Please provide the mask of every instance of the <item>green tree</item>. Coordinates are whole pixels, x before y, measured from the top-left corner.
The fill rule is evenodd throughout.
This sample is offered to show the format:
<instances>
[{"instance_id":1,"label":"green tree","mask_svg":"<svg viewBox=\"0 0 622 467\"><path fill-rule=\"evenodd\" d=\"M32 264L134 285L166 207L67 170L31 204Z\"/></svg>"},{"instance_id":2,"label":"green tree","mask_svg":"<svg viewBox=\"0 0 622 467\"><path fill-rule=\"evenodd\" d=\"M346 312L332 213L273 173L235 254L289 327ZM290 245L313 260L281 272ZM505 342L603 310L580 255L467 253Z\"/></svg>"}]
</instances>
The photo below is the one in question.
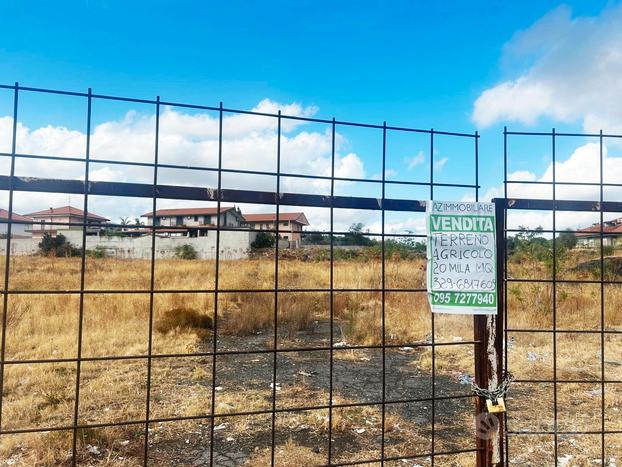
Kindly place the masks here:
<instances>
[{"instance_id":1,"label":"green tree","mask_svg":"<svg viewBox=\"0 0 622 467\"><path fill-rule=\"evenodd\" d=\"M324 234L317 232L313 232L315 233L303 234L303 243L307 244L316 245L325 245L330 244L330 235Z\"/></svg>"},{"instance_id":2,"label":"green tree","mask_svg":"<svg viewBox=\"0 0 622 467\"><path fill-rule=\"evenodd\" d=\"M569 250L574 248L577 243L577 238L575 234L568 229L567 231L560 233L557 239L556 244L560 245Z\"/></svg>"},{"instance_id":3,"label":"green tree","mask_svg":"<svg viewBox=\"0 0 622 467\"><path fill-rule=\"evenodd\" d=\"M425 242L420 241L415 237L399 237L397 240L399 243L404 245L417 254L422 255L426 255L427 250L427 246ZM410 230L406 230L407 234L412 235L416 232Z\"/></svg>"},{"instance_id":4,"label":"green tree","mask_svg":"<svg viewBox=\"0 0 622 467\"><path fill-rule=\"evenodd\" d=\"M359 222L360 223L354 223L349 226L348 233L344 234L343 243L345 245L370 246L376 243L376 241L372 240L364 235L364 224Z\"/></svg>"},{"instance_id":5,"label":"green tree","mask_svg":"<svg viewBox=\"0 0 622 467\"><path fill-rule=\"evenodd\" d=\"M275 244L275 235L265 232L258 232L256 236L254 241L250 244L253 249L269 248L273 247Z\"/></svg>"},{"instance_id":6,"label":"green tree","mask_svg":"<svg viewBox=\"0 0 622 467\"><path fill-rule=\"evenodd\" d=\"M543 260L552 255L551 246L551 242L542 236L543 228L540 226L532 230L524 226L519 226L519 231L514 237L508 237L506 246L508 255L512 256L516 255L521 256L521 255L538 260Z\"/></svg>"}]
</instances>

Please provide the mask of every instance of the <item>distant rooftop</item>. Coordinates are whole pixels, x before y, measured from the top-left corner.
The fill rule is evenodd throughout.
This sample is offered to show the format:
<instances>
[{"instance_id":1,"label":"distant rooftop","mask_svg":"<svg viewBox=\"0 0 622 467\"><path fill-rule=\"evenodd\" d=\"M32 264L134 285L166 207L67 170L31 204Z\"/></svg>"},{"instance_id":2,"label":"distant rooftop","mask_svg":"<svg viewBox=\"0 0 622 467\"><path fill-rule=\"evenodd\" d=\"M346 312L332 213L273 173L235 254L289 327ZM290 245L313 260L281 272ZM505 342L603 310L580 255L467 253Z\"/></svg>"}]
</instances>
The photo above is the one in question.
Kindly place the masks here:
<instances>
[{"instance_id":1,"label":"distant rooftop","mask_svg":"<svg viewBox=\"0 0 622 467\"><path fill-rule=\"evenodd\" d=\"M279 213L279 222L286 221L297 222L303 225L309 225L309 222L303 212L288 212L284 213ZM244 217L247 222L274 222L276 219L276 213L261 213L259 214L245 214Z\"/></svg>"},{"instance_id":2,"label":"distant rooftop","mask_svg":"<svg viewBox=\"0 0 622 467\"><path fill-rule=\"evenodd\" d=\"M617 218L609 221L604 221L602 225L602 230L603 234L622 234L622 218ZM578 229L576 233L576 237L584 237L599 236L601 231L601 223L595 223L589 227Z\"/></svg>"},{"instance_id":3,"label":"distant rooftop","mask_svg":"<svg viewBox=\"0 0 622 467\"><path fill-rule=\"evenodd\" d=\"M76 208L72 206L64 206L55 208L51 207L48 209L30 213L26 215L33 218L44 217L52 217L69 216L84 217L84 211L80 209ZM104 217L90 212L88 212L87 217L88 219L104 221L109 221L110 219Z\"/></svg>"},{"instance_id":4,"label":"distant rooftop","mask_svg":"<svg viewBox=\"0 0 622 467\"><path fill-rule=\"evenodd\" d=\"M13 212L12 216L12 220L14 220L26 222L32 222L33 220L32 218L21 215L14 212ZM9 213L10 212L5 209L0 208L0 219L9 219Z\"/></svg>"}]
</instances>

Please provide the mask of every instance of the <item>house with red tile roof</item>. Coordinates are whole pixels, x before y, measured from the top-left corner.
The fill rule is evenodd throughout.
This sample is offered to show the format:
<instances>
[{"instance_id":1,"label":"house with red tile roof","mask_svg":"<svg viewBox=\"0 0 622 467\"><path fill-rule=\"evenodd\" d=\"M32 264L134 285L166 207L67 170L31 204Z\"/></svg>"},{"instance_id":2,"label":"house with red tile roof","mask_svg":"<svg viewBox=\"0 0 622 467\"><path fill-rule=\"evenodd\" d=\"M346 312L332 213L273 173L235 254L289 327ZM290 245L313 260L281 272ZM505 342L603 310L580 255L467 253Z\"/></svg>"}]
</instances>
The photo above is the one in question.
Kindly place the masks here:
<instances>
[{"instance_id":1,"label":"house with red tile roof","mask_svg":"<svg viewBox=\"0 0 622 467\"><path fill-rule=\"evenodd\" d=\"M616 247L622 245L622 218L619 218L603 222L602 227L600 223L596 223L589 227L579 229L575 234L577 238L577 246L587 248L600 246L601 236L601 229L602 231L603 246L609 246Z\"/></svg>"},{"instance_id":2,"label":"house with red tile roof","mask_svg":"<svg viewBox=\"0 0 622 467\"><path fill-rule=\"evenodd\" d=\"M302 232L304 227L309 225L309 221L303 212L280 212L278 216L278 223L279 237L290 242L290 246L299 247L302 239ZM276 230L276 213L261 213L259 214L245 214L244 218L247 225L256 230Z\"/></svg>"},{"instance_id":3,"label":"house with red tile roof","mask_svg":"<svg viewBox=\"0 0 622 467\"><path fill-rule=\"evenodd\" d=\"M32 236L30 230L33 222L32 218L21 215L13 212L11 219L12 223L11 232L11 238L28 238ZM6 237L8 233L9 217L9 212L5 209L0 209L0 236Z\"/></svg>"},{"instance_id":4,"label":"house with red tile roof","mask_svg":"<svg viewBox=\"0 0 622 467\"><path fill-rule=\"evenodd\" d=\"M30 213L25 215L33 220L31 231L33 238L42 238L45 232L53 236L68 231L82 231L82 223L86 222L87 235L95 235L104 230L106 223L110 221L105 217L89 212L85 216L83 210L70 206L64 206L60 207L51 207L47 209Z\"/></svg>"}]
</instances>

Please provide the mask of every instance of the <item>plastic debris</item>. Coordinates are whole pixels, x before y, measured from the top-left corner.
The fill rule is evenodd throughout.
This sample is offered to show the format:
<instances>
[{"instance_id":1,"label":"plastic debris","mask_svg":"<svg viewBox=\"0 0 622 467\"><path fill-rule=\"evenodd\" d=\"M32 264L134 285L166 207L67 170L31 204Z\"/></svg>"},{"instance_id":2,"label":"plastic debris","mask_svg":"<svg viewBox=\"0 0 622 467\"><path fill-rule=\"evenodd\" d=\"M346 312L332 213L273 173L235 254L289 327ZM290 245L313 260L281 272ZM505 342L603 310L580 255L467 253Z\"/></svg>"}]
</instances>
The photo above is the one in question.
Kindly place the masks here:
<instances>
[{"instance_id":1,"label":"plastic debris","mask_svg":"<svg viewBox=\"0 0 622 467\"><path fill-rule=\"evenodd\" d=\"M95 455L100 455L101 453L98 447L89 444L89 445L86 446L88 452Z\"/></svg>"},{"instance_id":2,"label":"plastic debris","mask_svg":"<svg viewBox=\"0 0 622 467\"><path fill-rule=\"evenodd\" d=\"M471 385L471 384L474 380L473 376L466 374L460 374L458 378L459 383L463 385Z\"/></svg>"}]
</instances>

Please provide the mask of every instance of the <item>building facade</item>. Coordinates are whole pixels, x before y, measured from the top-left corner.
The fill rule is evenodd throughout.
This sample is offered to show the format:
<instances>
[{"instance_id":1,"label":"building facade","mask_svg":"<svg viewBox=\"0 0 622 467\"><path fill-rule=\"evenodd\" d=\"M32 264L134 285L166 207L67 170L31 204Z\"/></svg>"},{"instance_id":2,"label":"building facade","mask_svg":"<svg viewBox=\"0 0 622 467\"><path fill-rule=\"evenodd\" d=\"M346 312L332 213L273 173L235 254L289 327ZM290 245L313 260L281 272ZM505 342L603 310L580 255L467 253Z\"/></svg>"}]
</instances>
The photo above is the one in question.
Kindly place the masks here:
<instances>
[{"instance_id":1,"label":"building facade","mask_svg":"<svg viewBox=\"0 0 622 467\"><path fill-rule=\"evenodd\" d=\"M160 236L179 236L194 237L207 236L208 231L216 228L217 225L228 228L239 228L243 226L244 222L244 217L238 207L221 207L218 215L218 208L181 208L161 209L154 212L147 213L140 216L147 219L146 224L149 226L155 225L161 227L156 230ZM166 229L166 227L171 227L171 229Z\"/></svg>"},{"instance_id":2,"label":"building facade","mask_svg":"<svg viewBox=\"0 0 622 467\"><path fill-rule=\"evenodd\" d=\"M33 238L42 238L45 233L55 236L65 231L82 230L82 225L85 221L84 211L80 209L70 206L64 206L55 208L51 207L48 209L27 214L26 216L32 219L32 225L31 232ZM93 213L87 212L86 219L86 231L87 235L96 235L102 232L105 228L105 224L109 222L109 219ZM66 225L68 224L78 224L76 225Z\"/></svg>"},{"instance_id":3,"label":"building facade","mask_svg":"<svg viewBox=\"0 0 622 467\"><path fill-rule=\"evenodd\" d=\"M596 223L589 227L580 229L576 232L577 246L585 248L600 247L601 237L601 229L603 246L618 247L622 246L622 218L618 218L609 221L605 221L602 225L600 223Z\"/></svg>"},{"instance_id":4,"label":"building facade","mask_svg":"<svg viewBox=\"0 0 622 467\"><path fill-rule=\"evenodd\" d=\"M12 224L11 233L11 238L30 238L32 235L31 230L33 220L30 218L13 212L12 220L18 222ZM5 209L0 209L0 232L0 236L6 237L8 233L8 226L9 212Z\"/></svg>"},{"instance_id":5,"label":"building facade","mask_svg":"<svg viewBox=\"0 0 622 467\"><path fill-rule=\"evenodd\" d=\"M302 240L302 234L304 227L310 225L304 213L300 212L292 212L290 213L279 213L278 226L279 234L279 238L289 241L290 247L299 247ZM244 218L247 225L256 230L276 230L276 213L263 213L261 214L245 214Z\"/></svg>"}]
</instances>

